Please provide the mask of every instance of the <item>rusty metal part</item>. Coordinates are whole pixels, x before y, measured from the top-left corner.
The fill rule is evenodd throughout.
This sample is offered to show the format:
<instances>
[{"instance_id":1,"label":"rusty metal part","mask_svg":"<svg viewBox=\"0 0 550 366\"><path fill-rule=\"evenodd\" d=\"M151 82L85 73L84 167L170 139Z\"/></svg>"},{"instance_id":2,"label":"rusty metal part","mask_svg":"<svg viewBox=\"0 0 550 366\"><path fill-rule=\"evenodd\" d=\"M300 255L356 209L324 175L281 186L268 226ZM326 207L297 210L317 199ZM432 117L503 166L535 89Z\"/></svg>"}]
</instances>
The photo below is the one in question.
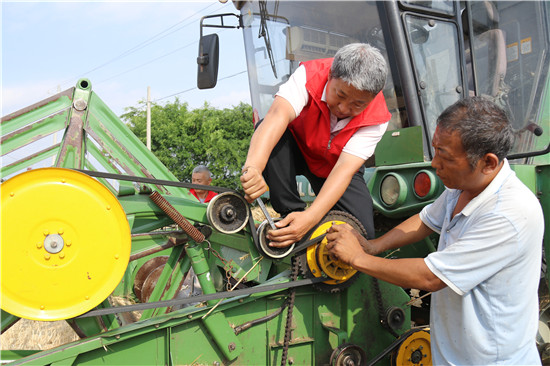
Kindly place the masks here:
<instances>
[{"instance_id":1,"label":"rusty metal part","mask_svg":"<svg viewBox=\"0 0 550 366\"><path fill-rule=\"evenodd\" d=\"M179 238L170 237L166 243L158 246L158 247L153 248L131 255L129 259L130 262L162 251L188 242L188 238L177 239Z\"/></svg>"},{"instance_id":2,"label":"rusty metal part","mask_svg":"<svg viewBox=\"0 0 550 366\"><path fill-rule=\"evenodd\" d=\"M205 240L205 236L197 229L184 217L163 197L157 192L153 192L150 196L151 200L160 208L177 224L197 243L201 243Z\"/></svg>"},{"instance_id":3,"label":"rusty metal part","mask_svg":"<svg viewBox=\"0 0 550 366\"><path fill-rule=\"evenodd\" d=\"M64 96L69 97L67 98L72 98L74 91L74 87L68 89L50 97L39 102L21 109L5 116L1 118L0 122L6 122L24 114L40 108L50 103L59 99Z\"/></svg>"},{"instance_id":4,"label":"rusty metal part","mask_svg":"<svg viewBox=\"0 0 550 366\"><path fill-rule=\"evenodd\" d=\"M142 296L144 284L150 274L157 268L164 266L168 260L169 256L158 256L160 257L155 257L143 264L138 271L135 277L134 282L134 293L140 300L144 297Z\"/></svg>"}]
</instances>

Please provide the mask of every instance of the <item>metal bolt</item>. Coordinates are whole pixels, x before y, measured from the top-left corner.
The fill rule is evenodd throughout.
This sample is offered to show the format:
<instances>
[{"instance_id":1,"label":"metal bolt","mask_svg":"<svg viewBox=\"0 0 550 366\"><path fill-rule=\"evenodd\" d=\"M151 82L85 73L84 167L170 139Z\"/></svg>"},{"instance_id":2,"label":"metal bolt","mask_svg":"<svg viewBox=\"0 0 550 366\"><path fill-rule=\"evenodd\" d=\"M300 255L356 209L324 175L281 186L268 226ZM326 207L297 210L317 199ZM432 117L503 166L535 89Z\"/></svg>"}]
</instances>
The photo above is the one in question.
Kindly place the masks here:
<instances>
[{"instance_id":1,"label":"metal bolt","mask_svg":"<svg viewBox=\"0 0 550 366\"><path fill-rule=\"evenodd\" d=\"M65 255L64 253L60 253L59 256L60 259L62 259L66 256Z\"/></svg>"},{"instance_id":2,"label":"metal bolt","mask_svg":"<svg viewBox=\"0 0 550 366\"><path fill-rule=\"evenodd\" d=\"M39 241L36 245L37 249L41 249L42 247L42 243L40 242Z\"/></svg>"},{"instance_id":3,"label":"metal bolt","mask_svg":"<svg viewBox=\"0 0 550 366\"><path fill-rule=\"evenodd\" d=\"M213 364L215 366L220 366L220 362L216 361L214 361Z\"/></svg>"},{"instance_id":4,"label":"metal bolt","mask_svg":"<svg viewBox=\"0 0 550 366\"><path fill-rule=\"evenodd\" d=\"M85 110L87 107L87 103L84 99L80 98L75 101L74 101L73 105L76 110L81 111Z\"/></svg>"},{"instance_id":5,"label":"metal bolt","mask_svg":"<svg viewBox=\"0 0 550 366\"><path fill-rule=\"evenodd\" d=\"M49 229L48 231L47 229L43 231L44 236L50 235L49 234Z\"/></svg>"},{"instance_id":6,"label":"metal bolt","mask_svg":"<svg viewBox=\"0 0 550 366\"><path fill-rule=\"evenodd\" d=\"M85 297L85 300L89 300L90 298L87 294Z\"/></svg>"},{"instance_id":7,"label":"metal bolt","mask_svg":"<svg viewBox=\"0 0 550 366\"><path fill-rule=\"evenodd\" d=\"M109 205L107 205L106 208L107 210L111 210L111 206Z\"/></svg>"},{"instance_id":8,"label":"metal bolt","mask_svg":"<svg viewBox=\"0 0 550 366\"><path fill-rule=\"evenodd\" d=\"M58 234L61 235L64 233L63 227L62 229L61 227L58 231Z\"/></svg>"},{"instance_id":9,"label":"metal bolt","mask_svg":"<svg viewBox=\"0 0 550 366\"><path fill-rule=\"evenodd\" d=\"M119 259L119 254L115 254L114 257L115 259Z\"/></svg>"},{"instance_id":10,"label":"metal bolt","mask_svg":"<svg viewBox=\"0 0 550 366\"><path fill-rule=\"evenodd\" d=\"M60 235L56 234L51 234L46 236L43 243L44 247L46 251L52 254L54 254L58 253L63 249L64 245L64 241L62 237Z\"/></svg>"},{"instance_id":11,"label":"metal bolt","mask_svg":"<svg viewBox=\"0 0 550 366\"><path fill-rule=\"evenodd\" d=\"M46 260L49 260L50 258L50 254L46 253L44 256L45 261Z\"/></svg>"},{"instance_id":12,"label":"metal bolt","mask_svg":"<svg viewBox=\"0 0 550 366\"><path fill-rule=\"evenodd\" d=\"M293 358L289 358L288 360L288 364L290 365L294 364L294 359Z\"/></svg>"},{"instance_id":13,"label":"metal bolt","mask_svg":"<svg viewBox=\"0 0 550 366\"><path fill-rule=\"evenodd\" d=\"M71 246L72 245L72 241L71 240L67 240L65 244L67 245L65 246Z\"/></svg>"},{"instance_id":14,"label":"metal bolt","mask_svg":"<svg viewBox=\"0 0 550 366\"><path fill-rule=\"evenodd\" d=\"M66 183L66 179L62 178L64 179L61 179L62 184L63 183Z\"/></svg>"},{"instance_id":15,"label":"metal bolt","mask_svg":"<svg viewBox=\"0 0 550 366\"><path fill-rule=\"evenodd\" d=\"M14 192L10 192L10 196L13 197L14 197Z\"/></svg>"},{"instance_id":16,"label":"metal bolt","mask_svg":"<svg viewBox=\"0 0 550 366\"><path fill-rule=\"evenodd\" d=\"M115 337L117 340L121 338L121 336L119 335L115 335Z\"/></svg>"},{"instance_id":17,"label":"metal bolt","mask_svg":"<svg viewBox=\"0 0 550 366\"><path fill-rule=\"evenodd\" d=\"M192 319L194 317L191 315L187 315L188 320L189 319Z\"/></svg>"},{"instance_id":18,"label":"metal bolt","mask_svg":"<svg viewBox=\"0 0 550 366\"><path fill-rule=\"evenodd\" d=\"M40 310L44 310L45 308L44 304L43 306L42 304L40 307Z\"/></svg>"},{"instance_id":19,"label":"metal bolt","mask_svg":"<svg viewBox=\"0 0 550 366\"><path fill-rule=\"evenodd\" d=\"M236 348L236 346L234 342L232 342L228 345L228 349L231 351L234 351Z\"/></svg>"}]
</instances>

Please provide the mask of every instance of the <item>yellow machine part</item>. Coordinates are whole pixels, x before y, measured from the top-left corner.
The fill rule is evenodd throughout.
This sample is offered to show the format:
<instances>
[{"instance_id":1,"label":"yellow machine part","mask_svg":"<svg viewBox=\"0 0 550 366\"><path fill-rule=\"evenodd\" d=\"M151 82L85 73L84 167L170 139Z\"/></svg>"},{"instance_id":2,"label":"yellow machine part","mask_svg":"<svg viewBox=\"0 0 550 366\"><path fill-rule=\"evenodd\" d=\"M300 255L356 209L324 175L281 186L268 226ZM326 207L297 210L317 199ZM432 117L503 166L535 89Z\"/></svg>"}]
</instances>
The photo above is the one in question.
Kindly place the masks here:
<instances>
[{"instance_id":1,"label":"yellow machine part","mask_svg":"<svg viewBox=\"0 0 550 366\"><path fill-rule=\"evenodd\" d=\"M13 177L1 184L1 309L17 316L34 320L51 321L71 318L82 314L97 306L110 295L122 278L129 260L131 245L131 234L124 210L114 195L101 183L85 174L73 170L57 168L45 168L28 171Z\"/></svg>"},{"instance_id":2,"label":"yellow machine part","mask_svg":"<svg viewBox=\"0 0 550 366\"><path fill-rule=\"evenodd\" d=\"M392 355L392 365L401 366L422 365L427 366L432 365L432 357L430 345L430 335L429 330L422 329L412 333L406 338L394 352Z\"/></svg>"},{"instance_id":3,"label":"yellow machine part","mask_svg":"<svg viewBox=\"0 0 550 366\"><path fill-rule=\"evenodd\" d=\"M315 277L320 277L324 273L331 279L323 282L324 283L334 285L344 282L351 278L357 271L350 266L333 257L328 254L328 250L326 248L327 240L325 237L319 244L308 247L306 252L308 267ZM341 221L328 221L318 226L316 230L311 234L310 240L325 233L333 224L333 223L339 225L346 222Z\"/></svg>"}]
</instances>

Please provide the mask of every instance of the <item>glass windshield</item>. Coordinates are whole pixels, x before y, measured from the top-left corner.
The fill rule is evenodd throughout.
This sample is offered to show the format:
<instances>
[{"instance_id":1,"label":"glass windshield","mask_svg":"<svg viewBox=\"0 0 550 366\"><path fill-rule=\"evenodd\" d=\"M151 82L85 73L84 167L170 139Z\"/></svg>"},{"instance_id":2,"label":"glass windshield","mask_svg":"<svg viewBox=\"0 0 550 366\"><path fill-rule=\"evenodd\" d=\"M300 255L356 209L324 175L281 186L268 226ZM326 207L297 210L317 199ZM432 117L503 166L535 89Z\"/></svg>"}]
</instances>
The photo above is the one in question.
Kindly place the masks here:
<instances>
[{"instance_id":1,"label":"glass windshield","mask_svg":"<svg viewBox=\"0 0 550 366\"><path fill-rule=\"evenodd\" d=\"M380 49L383 55L387 56L377 4L373 2L313 1L280 1L276 2L261 2L247 3L241 10L243 17L245 42L253 107L259 118L263 118L267 112L280 85L285 82L298 66L300 62L315 59L333 57L337 50L347 44L357 42L368 43ZM392 117L389 129L402 128L406 117L402 98L397 98L391 73L388 78L384 92Z\"/></svg>"},{"instance_id":2,"label":"glass windshield","mask_svg":"<svg viewBox=\"0 0 550 366\"><path fill-rule=\"evenodd\" d=\"M437 118L443 110L461 98L462 94L462 80L459 68L458 33L457 28L454 23L418 17L409 15L405 17L408 37L413 56L415 73L427 124L429 137L434 134Z\"/></svg>"},{"instance_id":3,"label":"glass windshield","mask_svg":"<svg viewBox=\"0 0 550 366\"><path fill-rule=\"evenodd\" d=\"M508 112L517 135L516 142L512 154L543 150L548 144L550 134L549 101L548 89L549 51L548 3L531 1L505 2L494 2L485 1L468 3L467 13L472 15L465 25L466 55L470 94L482 95L491 98Z\"/></svg>"}]
</instances>

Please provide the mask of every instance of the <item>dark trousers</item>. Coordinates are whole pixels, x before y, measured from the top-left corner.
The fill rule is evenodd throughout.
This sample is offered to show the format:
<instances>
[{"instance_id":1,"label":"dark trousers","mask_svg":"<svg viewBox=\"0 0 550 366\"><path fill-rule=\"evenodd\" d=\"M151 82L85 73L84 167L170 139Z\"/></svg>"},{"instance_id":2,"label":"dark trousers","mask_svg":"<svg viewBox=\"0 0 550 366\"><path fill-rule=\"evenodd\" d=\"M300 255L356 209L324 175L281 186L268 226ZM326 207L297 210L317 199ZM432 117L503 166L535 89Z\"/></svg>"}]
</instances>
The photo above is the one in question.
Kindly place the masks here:
<instances>
[{"instance_id":1,"label":"dark trousers","mask_svg":"<svg viewBox=\"0 0 550 366\"><path fill-rule=\"evenodd\" d=\"M295 211L303 211L307 205L300 197L297 187L296 176L303 175L308 179L314 192L318 195L326 179L316 176L310 171L302 154L291 132L287 129L273 150L263 173L264 178L269 187L271 203L275 211L282 215ZM372 199L368 190L363 176L364 172L364 166L359 171L355 173L349 185L343 195L332 209L348 212L357 218L365 228L369 239L374 238L373 207Z\"/></svg>"}]
</instances>

